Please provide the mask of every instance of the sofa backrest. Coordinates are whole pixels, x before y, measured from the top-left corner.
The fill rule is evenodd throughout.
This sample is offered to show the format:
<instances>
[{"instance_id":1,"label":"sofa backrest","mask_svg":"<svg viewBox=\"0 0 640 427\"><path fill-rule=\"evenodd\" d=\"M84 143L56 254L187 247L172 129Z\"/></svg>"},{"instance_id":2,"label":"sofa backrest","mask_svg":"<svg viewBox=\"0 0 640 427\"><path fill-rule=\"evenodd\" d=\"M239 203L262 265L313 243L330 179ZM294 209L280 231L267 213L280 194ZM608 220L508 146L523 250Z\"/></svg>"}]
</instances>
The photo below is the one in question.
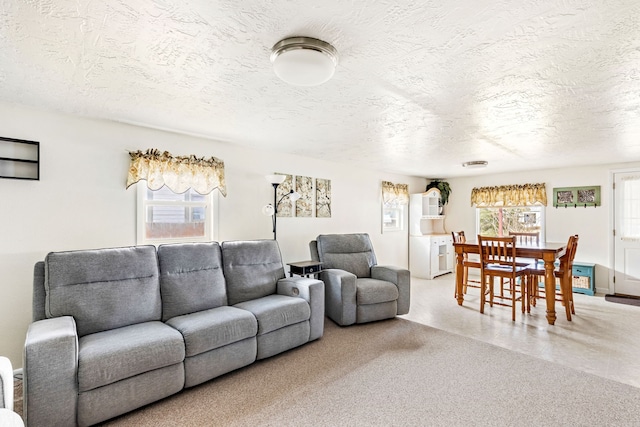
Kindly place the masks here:
<instances>
[{"instance_id":1,"label":"sofa backrest","mask_svg":"<svg viewBox=\"0 0 640 427\"><path fill-rule=\"evenodd\" d=\"M320 261L318 251L317 245L317 241L316 240L312 240L309 244L310 253L311 257L311 260L316 261Z\"/></svg>"},{"instance_id":2,"label":"sofa backrest","mask_svg":"<svg viewBox=\"0 0 640 427\"><path fill-rule=\"evenodd\" d=\"M44 262L45 313L48 318L70 315L74 317L79 336L116 328L147 321L161 320L161 305L158 267L155 246L138 246L130 247L49 253Z\"/></svg>"},{"instance_id":3,"label":"sofa backrest","mask_svg":"<svg viewBox=\"0 0 640 427\"><path fill-rule=\"evenodd\" d=\"M275 294L278 280L286 277L279 248L276 240L254 240L252 241L237 241L223 242L221 246L224 272L227 288L228 304L233 305L241 302Z\"/></svg>"},{"instance_id":4,"label":"sofa backrest","mask_svg":"<svg viewBox=\"0 0 640 427\"><path fill-rule=\"evenodd\" d=\"M32 307L32 320L33 322L47 318L45 310L46 294L44 284L45 279L44 276L44 261L38 261L34 266L33 290Z\"/></svg>"},{"instance_id":5,"label":"sofa backrest","mask_svg":"<svg viewBox=\"0 0 640 427\"><path fill-rule=\"evenodd\" d=\"M158 246L158 256L160 275L160 285L163 307L162 318L164 322L176 316L219 307L227 304L226 286L222 268L221 248L217 242L209 243L193 243L162 245Z\"/></svg>"},{"instance_id":6,"label":"sofa backrest","mask_svg":"<svg viewBox=\"0 0 640 427\"><path fill-rule=\"evenodd\" d=\"M339 269L344 270L356 275L359 278L365 278L370 277L370 273L371 267L377 264L375 254L368 234L364 233L358 234L341 234L319 235L316 240L317 255L319 259L323 264L322 269Z\"/></svg>"}]
</instances>

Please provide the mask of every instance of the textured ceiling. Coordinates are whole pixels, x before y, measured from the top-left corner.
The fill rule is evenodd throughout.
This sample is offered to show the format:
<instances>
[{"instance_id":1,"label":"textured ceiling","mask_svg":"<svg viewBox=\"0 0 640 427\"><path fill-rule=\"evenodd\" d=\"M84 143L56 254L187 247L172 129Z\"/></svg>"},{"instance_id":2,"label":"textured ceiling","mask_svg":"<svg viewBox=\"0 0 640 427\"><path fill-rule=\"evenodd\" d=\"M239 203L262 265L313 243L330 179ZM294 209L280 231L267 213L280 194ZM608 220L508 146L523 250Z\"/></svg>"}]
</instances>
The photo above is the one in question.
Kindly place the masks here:
<instances>
[{"instance_id":1,"label":"textured ceiling","mask_svg":"<svg viewBox=\"0 0 640 427\"><path fill-rule=\"evenodd\" d=\"M640 160L640 0L551 0L325 1L125 0L0 0L0 101L199 135L240 145L270 149L410 175L445 178L480 172L464 170L460 163L472 160L488 160L487 173ZM269 59L271 47L282 38L301 35L318 38L335 45L340 57L334 78L320 86L307 88L289 86L275 77Z\"/></svg>"}]
</instances>

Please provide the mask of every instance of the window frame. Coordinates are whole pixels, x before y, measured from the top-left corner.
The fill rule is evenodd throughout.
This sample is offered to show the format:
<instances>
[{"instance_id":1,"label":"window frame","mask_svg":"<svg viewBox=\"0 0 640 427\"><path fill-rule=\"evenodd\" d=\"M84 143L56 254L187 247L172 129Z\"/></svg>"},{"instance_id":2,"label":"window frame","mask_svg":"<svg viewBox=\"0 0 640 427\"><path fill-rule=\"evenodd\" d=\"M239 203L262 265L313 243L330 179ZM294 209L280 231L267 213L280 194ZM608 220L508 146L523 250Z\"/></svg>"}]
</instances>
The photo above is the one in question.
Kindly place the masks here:
<instances>
[{"instance_id":1,"label":"window frame","mask_svg":"<svg viewBox=\"0 0 640 427\"><path fill-rule=\"evenodd\" d=\"M149 200L146 198L147 190L147 186L146 181L139 181L136 185L137 197L136 220L136 243L139 245L153 245L157 246L163 244L179 243L202 242L208 242L217 240L218 232L218 192L214 191L204 196L204 202L182 201ZM145 229L147 209L150 206L174 206L188 208L204 206L205 217L204 221L204 235L200 237L187 236L183 237L167 238L163 238L155 239L146 237Z\"/></svg>"}]
</instances>

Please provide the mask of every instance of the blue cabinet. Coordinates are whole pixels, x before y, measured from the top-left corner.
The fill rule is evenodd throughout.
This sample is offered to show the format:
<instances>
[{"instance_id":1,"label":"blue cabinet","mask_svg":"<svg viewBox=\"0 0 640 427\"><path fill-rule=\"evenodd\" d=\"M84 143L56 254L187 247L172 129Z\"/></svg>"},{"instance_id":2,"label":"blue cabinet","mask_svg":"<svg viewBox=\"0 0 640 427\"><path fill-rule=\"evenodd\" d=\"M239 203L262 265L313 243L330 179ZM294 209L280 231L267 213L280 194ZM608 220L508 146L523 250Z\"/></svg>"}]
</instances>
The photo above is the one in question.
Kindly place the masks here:
<instances>
[{"instance_id":1,"label":"blue cabinet","mask_svg":"<svg viewBox=\"0 0 640 427\"><path fill-rule=\"evenodd\" d=\"M595 292L595 264L589 263L575 262L574 260L572 272L572 284L573 292L585 294L594 296Z\"/></svg>"}]
</instances>

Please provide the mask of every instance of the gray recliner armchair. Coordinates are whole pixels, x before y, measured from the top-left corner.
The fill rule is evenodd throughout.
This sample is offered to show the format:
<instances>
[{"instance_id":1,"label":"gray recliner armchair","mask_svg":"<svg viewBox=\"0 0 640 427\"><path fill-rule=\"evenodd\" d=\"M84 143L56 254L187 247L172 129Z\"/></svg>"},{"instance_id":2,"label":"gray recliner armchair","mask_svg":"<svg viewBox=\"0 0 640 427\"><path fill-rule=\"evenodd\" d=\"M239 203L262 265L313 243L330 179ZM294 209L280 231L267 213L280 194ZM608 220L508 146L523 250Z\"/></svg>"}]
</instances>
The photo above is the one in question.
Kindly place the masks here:
<instances>
[{"instance_id":1,"label":"gray recliner armchair","mask_svg":"<svg viewBox=\"0 0 640 427\"><path fill-rule=\"evenodd\" d=\"M410 272L406 269L390 266L379 266L368 234L347 234L319 235L310 245L312 259L323 263L319 278L325 283L325 314L336 323L343 326L392 318L409 312L410 304Z\"/></svg>"}]
</instances>

